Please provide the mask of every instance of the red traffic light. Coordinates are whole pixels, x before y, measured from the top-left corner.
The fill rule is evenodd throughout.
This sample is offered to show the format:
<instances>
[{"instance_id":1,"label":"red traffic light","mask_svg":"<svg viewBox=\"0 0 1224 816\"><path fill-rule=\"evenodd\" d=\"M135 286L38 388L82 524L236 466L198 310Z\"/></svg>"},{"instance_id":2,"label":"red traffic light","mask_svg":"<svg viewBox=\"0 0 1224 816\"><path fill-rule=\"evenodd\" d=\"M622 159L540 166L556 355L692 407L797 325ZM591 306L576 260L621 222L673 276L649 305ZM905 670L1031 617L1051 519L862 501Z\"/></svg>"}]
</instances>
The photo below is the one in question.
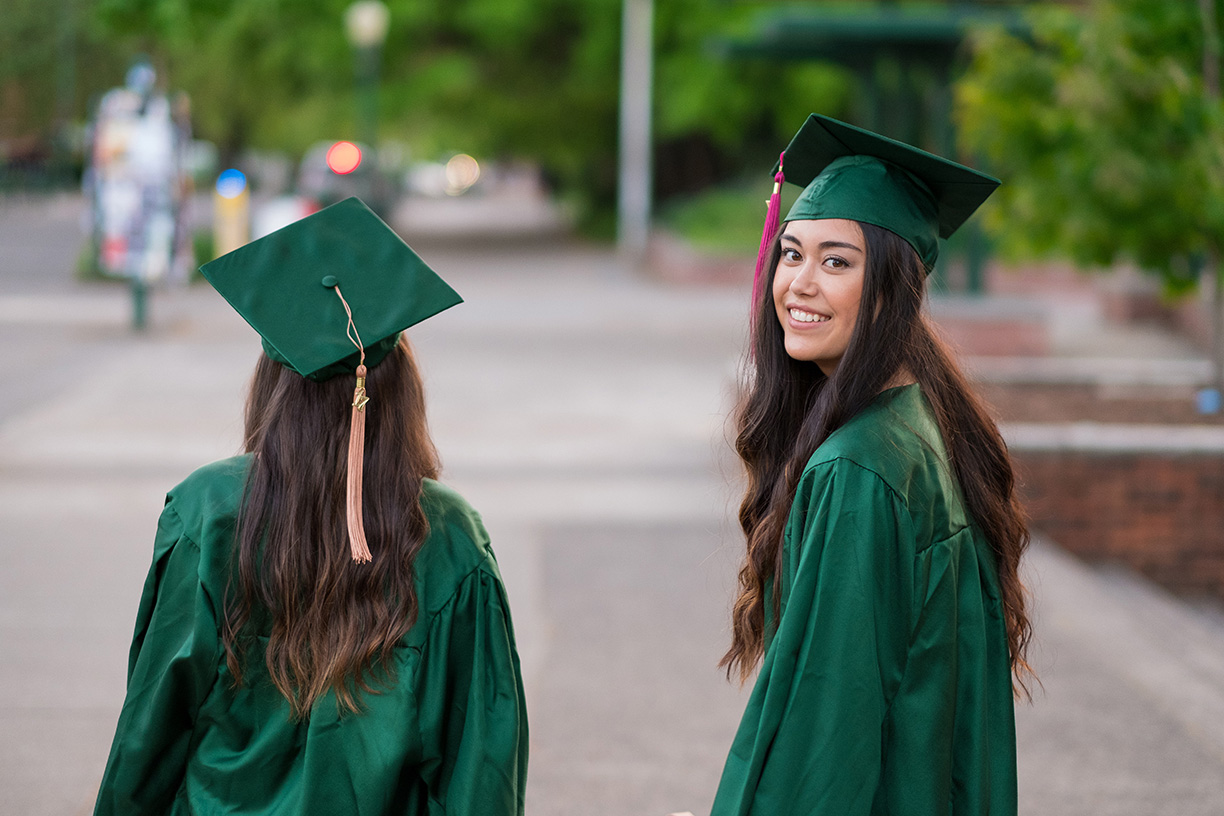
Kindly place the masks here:
<instances>
[{"instance_id":1,"label":"red traffic light","mask_svg":"<svg viewBox=\"0 0 1224 816\"><path fill-rule=\"evenodd\" d=\"M346 141L338 141L328 149L326 156L326 162L328 166L334 173L342 175L352 173L360 164L362 160L361 150L353 143Z\"/></svg>"}]
</instances>

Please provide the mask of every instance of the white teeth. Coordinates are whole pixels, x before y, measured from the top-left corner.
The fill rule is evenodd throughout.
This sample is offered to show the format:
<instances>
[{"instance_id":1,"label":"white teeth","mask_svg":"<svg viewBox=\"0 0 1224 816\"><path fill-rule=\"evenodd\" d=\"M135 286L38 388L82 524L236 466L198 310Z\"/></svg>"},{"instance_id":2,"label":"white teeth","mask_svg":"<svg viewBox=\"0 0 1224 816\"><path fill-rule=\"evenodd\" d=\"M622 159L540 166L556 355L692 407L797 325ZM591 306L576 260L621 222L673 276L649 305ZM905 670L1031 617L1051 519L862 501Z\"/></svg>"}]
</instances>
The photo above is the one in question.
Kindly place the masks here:
<instances>
[{"instance_id":1,"label":"white teeth","mask_svg":"<svg viewBox=\"0 0 1224 816\"><path fill-rule=\"evenodd\" d=\"M829 317L815 314L795 309L790 309L789 314L795 321L807 323L825 322L829 320Z\"/></svg>"}]
</instances>

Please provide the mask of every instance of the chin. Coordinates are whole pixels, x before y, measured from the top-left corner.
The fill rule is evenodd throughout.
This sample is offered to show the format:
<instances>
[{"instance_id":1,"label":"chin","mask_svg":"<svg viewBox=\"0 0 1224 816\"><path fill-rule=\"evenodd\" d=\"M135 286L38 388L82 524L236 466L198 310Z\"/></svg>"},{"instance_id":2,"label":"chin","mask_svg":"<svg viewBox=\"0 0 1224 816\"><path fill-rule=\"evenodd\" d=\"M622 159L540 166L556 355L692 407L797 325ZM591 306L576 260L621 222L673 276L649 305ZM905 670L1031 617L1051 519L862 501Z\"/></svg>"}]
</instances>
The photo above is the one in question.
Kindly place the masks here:
<instances>
[{"instance_id":1,"label":"chin","mask_svg":"<svg viewBox=\"0 0 1224 816\"><path fill-rule=\"evenodd\" d=\"M802 346L792 346L788 344L784 347L788 356L796 361L803 362L815 363L819 357L818 353Z\"/></svg>"},{"instance_id":2,"label":"chin","mask_svg":"<svg viewBox=\"0 0 1224 816\"><path fill-rule=\"evenodd\" d=\"M783 333L783 345L784 349L789 356L797 360L810 360L815 350L810 342L811 338L800 336L788 331Z\"/></svg>"}]
</instances>

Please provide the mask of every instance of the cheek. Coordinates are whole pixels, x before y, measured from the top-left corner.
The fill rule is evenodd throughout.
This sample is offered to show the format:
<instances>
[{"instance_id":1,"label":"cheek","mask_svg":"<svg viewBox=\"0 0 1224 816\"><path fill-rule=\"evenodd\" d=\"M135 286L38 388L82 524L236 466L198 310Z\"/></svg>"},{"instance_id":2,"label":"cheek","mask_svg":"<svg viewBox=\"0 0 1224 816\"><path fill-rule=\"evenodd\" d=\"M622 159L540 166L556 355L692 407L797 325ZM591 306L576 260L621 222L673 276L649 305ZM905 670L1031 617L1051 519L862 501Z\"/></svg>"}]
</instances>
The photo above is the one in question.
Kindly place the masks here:
<instances>
[{"instance_id":1,"label":"cheek","mask_svg":"<svg viewBox=\"0 0 1224 816\"><path fill-rule=\"evenodd\" d=\"M862 294L862 277L858 276L856 280L845 280L845 285L830 295L830 299L836 298L835 308L840 314L853 320L857 318Z\"/></svg>"},{"instance_id":2,"label":"cheek","mask_svg":"<svg viewBox=\"0 0 1224 816\"><path fill-rule=\"evenodd\" d=\"M780 267L775 274L772 288L774 301L780 308L784 297L788 291L793 280L794 275L784 268Z\"/></svg>"}]
</instances>

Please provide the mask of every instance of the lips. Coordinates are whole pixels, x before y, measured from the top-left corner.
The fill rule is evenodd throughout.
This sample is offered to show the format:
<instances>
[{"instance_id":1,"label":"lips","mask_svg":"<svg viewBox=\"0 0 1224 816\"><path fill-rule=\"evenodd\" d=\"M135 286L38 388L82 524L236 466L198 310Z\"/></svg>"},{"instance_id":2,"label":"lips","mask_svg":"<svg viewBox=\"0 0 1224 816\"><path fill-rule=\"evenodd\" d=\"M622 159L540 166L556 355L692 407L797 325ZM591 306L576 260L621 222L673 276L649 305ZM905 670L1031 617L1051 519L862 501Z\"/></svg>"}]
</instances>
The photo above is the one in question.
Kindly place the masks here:
<instances>
[{"instance_id":1,"label":"lips","mask_svg":"<svg viewBox=\"0 0 1224 816\"><path fill-rule=\"evenodd\" d=\"M821 323L826 322L832 318L829 316L820 314L793 307L789 307L788 312L792 320L801 323Z\"/></svg>"}]
</instances>

